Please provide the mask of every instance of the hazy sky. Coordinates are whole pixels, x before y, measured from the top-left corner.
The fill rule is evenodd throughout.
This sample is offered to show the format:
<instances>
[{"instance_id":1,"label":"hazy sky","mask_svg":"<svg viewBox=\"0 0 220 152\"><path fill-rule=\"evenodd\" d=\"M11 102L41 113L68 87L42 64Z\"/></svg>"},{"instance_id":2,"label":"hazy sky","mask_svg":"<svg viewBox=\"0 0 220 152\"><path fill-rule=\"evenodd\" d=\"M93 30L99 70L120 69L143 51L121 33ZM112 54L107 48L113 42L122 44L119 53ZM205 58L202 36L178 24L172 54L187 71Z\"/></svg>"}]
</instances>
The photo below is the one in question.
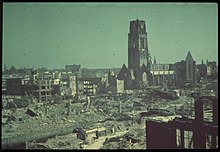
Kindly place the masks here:
<instances>
[{"instance_id":1,"label":"hazy sky","mask_svg":"<svg viewBox=\"0 0 220 152\"><path fill-rule=\"evenodd\" d=\"M128 48L128 38L129 24L131 20L141 19L145 20L147 29L149 50L152 57L156 57L157 63L174 63L186 58L187 51L191 51L192 56L197 63L201 63L201 60L218 61L218 8L217 4L200 4L160 3L102 3L3 3L3 65L6 64L10 68L12 64L17 68L28 66L30 67L35 66L40 67L41 65L48 68L63 68L67 64L80 64L84 67L91 68L104 68L121 67L124 62L127 66Z\"/></svg>"}]
</instances>

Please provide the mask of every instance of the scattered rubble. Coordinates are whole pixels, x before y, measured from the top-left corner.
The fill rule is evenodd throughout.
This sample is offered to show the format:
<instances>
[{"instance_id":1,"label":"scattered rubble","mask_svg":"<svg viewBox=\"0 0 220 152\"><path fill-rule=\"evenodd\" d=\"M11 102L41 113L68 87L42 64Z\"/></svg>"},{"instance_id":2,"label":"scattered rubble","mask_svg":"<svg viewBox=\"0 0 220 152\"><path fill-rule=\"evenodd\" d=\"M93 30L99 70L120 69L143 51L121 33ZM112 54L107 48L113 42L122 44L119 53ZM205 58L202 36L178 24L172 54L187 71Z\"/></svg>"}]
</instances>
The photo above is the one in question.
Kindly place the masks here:
<instances>
[{"instance_id":1,"label":"scattered rubble","mask_svg":"<svg viewBox=\"0 0 220 152\"><path fill-rule=\"evenodd\" d=\"M107 130L107 136L118 132L129 131L124 136L120 136L107 139L102 148L103 149L145 149L145 131L144 124L140 122L140 118L144 120L146 119L169 120L176 116L189 116L194 117L194 112L192 111L194 104L194 99L191 90L180 90L182 94L178 96L174 91L166 91L151 89L146 89L142 91L138 90L133 90L124 94L119 95L109 94L91 97L89 105L88 104L87 98L83 99L79 96L79 100L75 101L66 100L62 100L51 103L41 103L33 102L26 107L19 107L13 102L8 102L11 109L9 109L5 105L2 111L2 145L6 144L18 142L22 139L29 142L36 140L35 146L28 148L33 149L82 149L84 144L81 143L85 142L76 137L77 128L87 129L105 127ZM207 111L207 119L209 116L209 111Z\"/></svg>"}]
</instances>

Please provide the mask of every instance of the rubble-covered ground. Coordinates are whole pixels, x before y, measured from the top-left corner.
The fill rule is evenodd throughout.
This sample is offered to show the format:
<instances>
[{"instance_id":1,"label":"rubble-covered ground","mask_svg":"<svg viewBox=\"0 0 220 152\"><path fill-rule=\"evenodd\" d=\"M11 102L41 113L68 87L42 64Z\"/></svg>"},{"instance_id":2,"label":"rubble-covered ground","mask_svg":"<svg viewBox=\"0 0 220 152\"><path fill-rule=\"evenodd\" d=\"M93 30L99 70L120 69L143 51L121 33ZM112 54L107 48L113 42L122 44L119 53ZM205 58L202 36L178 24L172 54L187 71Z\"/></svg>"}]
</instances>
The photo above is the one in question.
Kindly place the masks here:
<instances>
[{"instance_id":1,"label":"rubble-covered ground","mask_svg":"<svg viewBox=\"0 0 220 152\"><path fill-rule=\"evenodd\" d=\"M130 91L133 93L128 93L122 96L118 96L110 94L103 95L99 95L92 97L90 106L86 100L72 101L70 105L68 100L46 105L39 103L33 103L24 108L18 108L14 111L11 109L2 109L2 143L14 142L22 140L36 143L33 148L64 149L80 149L80 143L84 142L77 138L73 130L77 128L90 129L100 127L115 128L115 132L128 131L128 133L117 137L106 139L101 149L146 149L146 139L145 124L139 122L141 112L151 111L153 115L148 117L148 119L164 119L166 118L161 116L179 116L194 117L194 101L192 97L190 97L189 90L191 89L182 90L183 96L177 99L173 100L153 94L152 97L152 88L144 91ZM40 139L36 141L35 139Z\"/></svg>"}]
</instances>

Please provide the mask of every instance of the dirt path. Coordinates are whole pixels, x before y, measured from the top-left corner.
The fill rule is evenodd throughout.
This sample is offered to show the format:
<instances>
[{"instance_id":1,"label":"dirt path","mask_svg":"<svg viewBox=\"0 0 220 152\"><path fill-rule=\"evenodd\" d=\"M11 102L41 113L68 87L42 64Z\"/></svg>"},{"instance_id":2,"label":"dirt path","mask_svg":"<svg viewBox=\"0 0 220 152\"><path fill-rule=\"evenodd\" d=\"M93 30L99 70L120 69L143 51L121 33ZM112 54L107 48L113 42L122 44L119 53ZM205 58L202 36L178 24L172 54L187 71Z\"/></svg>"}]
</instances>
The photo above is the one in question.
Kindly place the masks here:
<instances>
[{"instance_id":1,"label":"dirt path","mask_svg":"<svg viewBox=\"0 0 220 152\"><path fill-rule=\"evenodd\" d=\"M83 149L98 149L102 147L104 142L105 142L106 137L107 138L111 138L117 136L122 135L128 132L129 131L122 131L124 132L119 132L113 135L109 135L101 137L95 142L90 145L87 146Z\"/></svg>"}]
</instances>

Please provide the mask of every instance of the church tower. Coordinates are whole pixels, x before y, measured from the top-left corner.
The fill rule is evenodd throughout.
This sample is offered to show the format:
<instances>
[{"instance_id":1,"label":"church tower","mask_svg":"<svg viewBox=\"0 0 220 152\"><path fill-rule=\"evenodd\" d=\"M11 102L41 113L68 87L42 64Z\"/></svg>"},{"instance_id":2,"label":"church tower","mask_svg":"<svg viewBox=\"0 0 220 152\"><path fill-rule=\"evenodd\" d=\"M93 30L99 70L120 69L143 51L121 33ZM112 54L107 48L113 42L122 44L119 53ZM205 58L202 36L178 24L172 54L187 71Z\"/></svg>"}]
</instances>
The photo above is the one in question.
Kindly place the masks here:
<instances>
[{"instance_id":1,"label":"church tower","mask_svg":"<svg viewBox=\"0 0 220 152\"><path fill-rule=\"evenodd\" d=\"M136 19L138 20L130 21L130 29L128 35L128 67L133 73L136 79L137 79L138 76L137 76L143 64L150 70L150 66L149 55L147 39L147 35L145 21Z\"/></svg>"}]
</instances>

